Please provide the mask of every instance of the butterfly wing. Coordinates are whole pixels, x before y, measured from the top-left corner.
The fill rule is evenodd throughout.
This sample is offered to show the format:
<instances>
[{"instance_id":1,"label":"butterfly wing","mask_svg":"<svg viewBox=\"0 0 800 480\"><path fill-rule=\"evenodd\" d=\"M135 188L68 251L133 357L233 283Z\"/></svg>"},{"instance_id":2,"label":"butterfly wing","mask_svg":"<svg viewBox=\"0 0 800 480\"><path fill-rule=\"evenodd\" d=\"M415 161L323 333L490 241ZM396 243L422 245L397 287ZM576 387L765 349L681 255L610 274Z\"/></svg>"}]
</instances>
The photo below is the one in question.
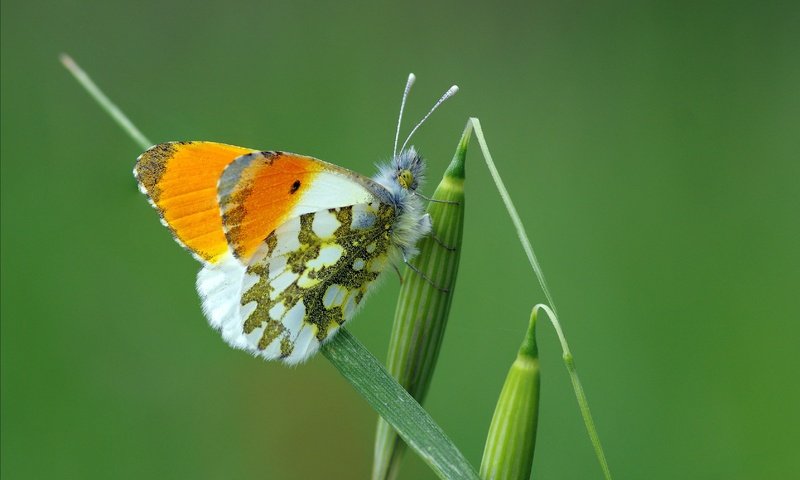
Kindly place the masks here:
<instances>
[{"instance_id":1,"label":"butterfly wing","mask_svg":"<svg viewBox=\"0 0 800 480\"><path fill-rule=\"evenodd\" d=\"M364 297L387 266L392 249L390 231L396 217L396 210L385 198L383 187L355 173L311 158L278 152L255 152L238 158L226 168L219 181L219 202L224 230L231 250L216 262L206 264L199 274L197 284L207 318L229 344L267 359L281 359L292 365L308 358L349 319L355 314Z\"/></svg>"},{"instance_id":2,"label":"butterfly wing","mask_svg":"<svg viewBox=\"0 0 800 480\"><path fill-rule=\"evenodd\" d=\"M219 202L225 234L235 256L246 263L255 255L267 236L280 225L290 219L315 211L377 201L387 197L384 188L372 180L349 170L309 157L282 152L254 152L238 158L226 168L221 177L218 184Z\"/></svg>"},{"instance_id":3,"label":"butterfly wing","mask_svg":"<svg viewBox=\"0 0 800 480\"><path fill-rule=\"evenodd\" d=\"M217 184L225 168L238 157L254 150L211 142L171 142L154 146L145 152L137 159L134 174L138 181L140 190L148 196L151 203L159 213L163 224L170 230L177 241L192 252L197 259L206 262L215 262L228 251L228 243L225 237L217 197Z\"/></svg>"}]
</instances>

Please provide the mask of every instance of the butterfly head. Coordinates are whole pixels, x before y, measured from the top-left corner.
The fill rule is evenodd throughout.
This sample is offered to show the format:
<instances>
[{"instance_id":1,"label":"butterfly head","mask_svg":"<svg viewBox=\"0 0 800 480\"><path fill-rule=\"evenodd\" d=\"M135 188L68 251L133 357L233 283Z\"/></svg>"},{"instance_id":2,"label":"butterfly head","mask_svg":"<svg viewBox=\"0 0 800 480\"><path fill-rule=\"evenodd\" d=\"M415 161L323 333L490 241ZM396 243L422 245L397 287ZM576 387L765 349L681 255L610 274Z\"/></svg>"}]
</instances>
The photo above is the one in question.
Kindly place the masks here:
<instances>
[{"instance_id":1,"label":"butterfly head","mask_svg":"<svg viewBox=\"0 0 800 480\"><path fill-rule=\"evenodd\" d=\"M408 149L404 150L398 155L394 156L392 163L392 172L393 180L402 188L412 192L417 190L422 182L424 175L424 162L412 146Z\"/></svg>"},{"instance_id":2,"label":"butterfly head","mask_svg":"<svg viewBox=\"0 0 800 480\"><path fill-rule=\"evenodd\" d=\"M390 192L396 204L404 198L413 195L424 183L425 163L423 159L417 152L414 147L409 147L393 157L389 162L378 165L378 173L373 179L385 187Z\"/></svg>"}]
</instances>

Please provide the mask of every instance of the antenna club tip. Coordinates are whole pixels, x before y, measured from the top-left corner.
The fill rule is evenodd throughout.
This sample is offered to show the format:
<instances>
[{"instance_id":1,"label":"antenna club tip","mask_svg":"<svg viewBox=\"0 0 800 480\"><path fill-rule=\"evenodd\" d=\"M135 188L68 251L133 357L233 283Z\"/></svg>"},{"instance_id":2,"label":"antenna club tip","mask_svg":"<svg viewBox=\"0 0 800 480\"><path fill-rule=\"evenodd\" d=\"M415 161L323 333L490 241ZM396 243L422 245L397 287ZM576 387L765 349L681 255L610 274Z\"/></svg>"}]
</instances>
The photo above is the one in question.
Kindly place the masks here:
<instances>
[{"instance_id":1,"label":"antenna club tip","mask_svg":"<svg viewBox=\"0 0 800 480\"><path fill-rule=\"evenodd\" d=\"M68 54L64 53L60 53L59 55L59 59L64 66L70 67L74 65L74 61Z\"/></svg>"},{"instance_id":2,"label":"antenna club tip","mask_svg":"<svg viewBox=\"0 0 800 480\"><path fill-rule=\"evenodd\" d=\"M456 94L459 90L459 87L456 85L454 85L450 87L447 93L449 94L447 95L452 95Z\"/></svg>"},{"instance_id":3,"label":"antenna club tip","mask_svg":"<svg viewBox=\"0 0 800 480\"><path fill-rule=\"evenodd\" d=\"M408 81L411 82L413 82L416 78L415 74L413 73L409 73L408 77Z\"/></svg>"}]
</instances>

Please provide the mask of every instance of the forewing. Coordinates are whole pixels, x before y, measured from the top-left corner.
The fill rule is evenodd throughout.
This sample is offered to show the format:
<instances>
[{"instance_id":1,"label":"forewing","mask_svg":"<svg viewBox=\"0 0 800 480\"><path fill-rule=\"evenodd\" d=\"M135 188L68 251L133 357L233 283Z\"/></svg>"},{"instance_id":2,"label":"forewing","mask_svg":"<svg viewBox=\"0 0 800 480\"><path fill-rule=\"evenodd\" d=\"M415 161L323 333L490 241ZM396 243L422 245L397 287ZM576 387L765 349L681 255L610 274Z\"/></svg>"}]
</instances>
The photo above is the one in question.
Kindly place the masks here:
<instances>
[{"instance_id":1,"label":"forewing","mask_svg":"<svg viewBox=\"0 0 800 480\"><path fill-rule=\"evenodd\" d=\"M246 264L252 263L253 257L268 235L290 219L297 218L304 214L328 209L373 202L380 199L383 188L372 180L340 167L309 157L282 152L255 152L239 157L226 168L219 181L218 192L225 236L236 257Z\"/></svg>"},{"instance_id":2,"label":"forewing","mask_svg":"<svg viewBox=\"0 0 800 480\"><path fill-rule=\"evenodd\" d=\"M137 160L134 170L141 191L148 195L152 205L157 209L164 225L168 227L177 241L188 249L201 261L214 263L229 250L224 233L217 195L217 184L225 168L238 157L253 151L246 148L210 142L172 142L157 145L144 152Z\"/></svg>"},{"instance_id":3,"label":"forewing","mask_svg":"<svg viewBox=\"0 0 800 480\"><path fill-rule=\"evenodd\" d=\"M198 287L208 319L232 346L247 350L266 359L281 359L287 363L294 364L304 360L316 352L322 342L329 338L354 315L368 292L388 265L392 246L389 233L395 218L395 208L389 204L374 200L369 203L361 203L303 213L284 222L271 232L253 251L258 251L246 265L230 254L216 265L207 265L198 275Z\"/></svg>"}]
</instances>

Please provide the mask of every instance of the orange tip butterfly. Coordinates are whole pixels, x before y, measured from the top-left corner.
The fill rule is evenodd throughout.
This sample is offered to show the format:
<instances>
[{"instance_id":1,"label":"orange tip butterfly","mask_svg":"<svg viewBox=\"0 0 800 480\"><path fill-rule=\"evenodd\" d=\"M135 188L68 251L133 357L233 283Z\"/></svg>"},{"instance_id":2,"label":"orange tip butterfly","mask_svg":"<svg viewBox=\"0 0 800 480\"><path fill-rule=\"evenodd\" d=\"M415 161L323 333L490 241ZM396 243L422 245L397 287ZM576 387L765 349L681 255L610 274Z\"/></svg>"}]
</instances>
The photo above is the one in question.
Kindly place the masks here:
<instances>
[{"instance_id":1,"label":"orange tip butterfly","mask_svg":"<svg viewBox=\"0 0 800 480\"><path fill-rule=\"evenodd\" d=\"M230 345L268 360L279 359L288 364L296 364L309 358L353 316L379 278L396 261L407 262L417 254L416 242L431 231L431 220L417 191L423 181L425 164L413 147L405 148L412 135L439 105L458 91L456 85L450 88L410 133L398 152L397 147L401 120L408 94L416 77L410 74L403 94L392 159L371 178L315 158L278 151L261 151L206 141L172 142L155 145L138 157L133 176L176 240L204 264L197 277L197 287L207 319Z\"/></svg>"}]
</instances>

